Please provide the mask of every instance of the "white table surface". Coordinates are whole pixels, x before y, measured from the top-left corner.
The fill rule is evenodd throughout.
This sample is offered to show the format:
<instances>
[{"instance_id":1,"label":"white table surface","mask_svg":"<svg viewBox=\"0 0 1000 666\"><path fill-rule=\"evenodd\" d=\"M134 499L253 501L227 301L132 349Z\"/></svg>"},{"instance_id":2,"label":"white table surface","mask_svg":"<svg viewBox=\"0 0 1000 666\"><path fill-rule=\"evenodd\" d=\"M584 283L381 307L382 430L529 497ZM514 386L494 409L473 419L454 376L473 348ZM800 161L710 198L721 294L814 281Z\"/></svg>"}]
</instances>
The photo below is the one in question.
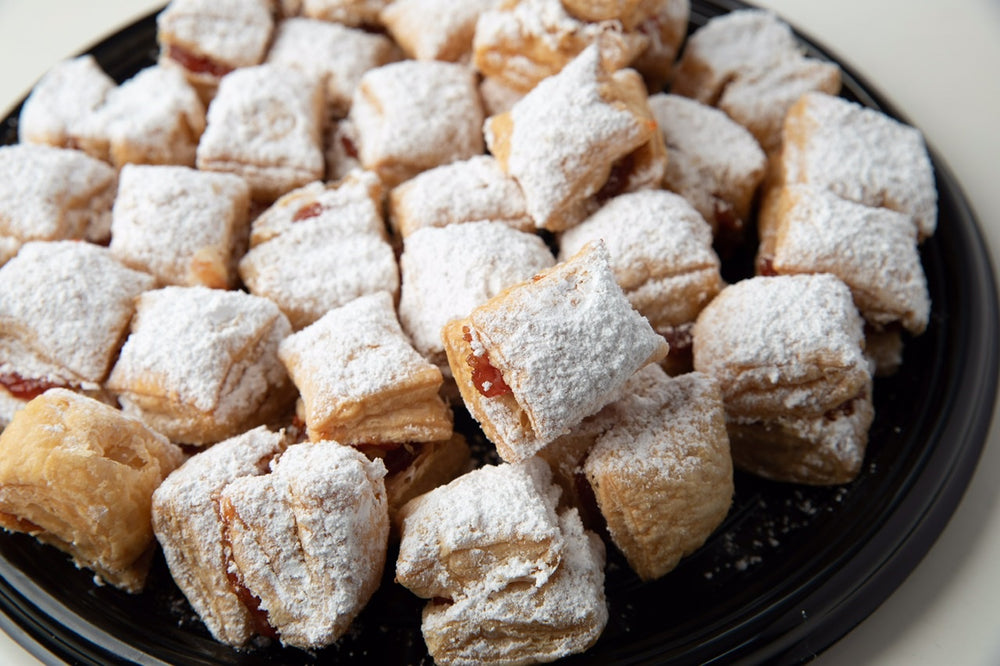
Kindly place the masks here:
<instances>
[{"instance_id":1,"label":"white table surface","mask_svg":"<svg viewBox=\"0 0 1000 666\"><path fill-rule=\"evenodd\" d=\"M855 69L909 117L956 175L981 223L996 267L1000 262L1000 2L994 0L763 0L761 4L772 8ZM944 664L991 665L1000 663L1000 425L994 421L979 469L953 518L928 555L904 583L875 613L817 660L823 666L864 664L933 665ZM0 114L13 106L47 68L59 60L75 54L161 4L156 0L0 0ZM37 664L37 660L0 632L0 663L10 666Z\"/></svg>"}]
</instances>

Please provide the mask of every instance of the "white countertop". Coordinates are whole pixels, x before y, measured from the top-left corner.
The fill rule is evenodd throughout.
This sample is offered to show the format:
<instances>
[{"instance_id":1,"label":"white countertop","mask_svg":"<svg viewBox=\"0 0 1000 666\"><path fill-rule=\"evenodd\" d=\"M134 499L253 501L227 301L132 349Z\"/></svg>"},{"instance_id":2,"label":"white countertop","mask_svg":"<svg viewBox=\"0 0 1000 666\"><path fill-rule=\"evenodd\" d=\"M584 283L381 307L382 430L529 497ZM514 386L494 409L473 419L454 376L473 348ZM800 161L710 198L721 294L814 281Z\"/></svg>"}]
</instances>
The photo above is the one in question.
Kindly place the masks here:
<instances>
[{"instance_id":1,"label":"white countertop","mask_svg":"<svg viewBox=\"0 0 1000 666\"><path fill-rule=\"evenodd\" d=\"M1000 3L995 0L838 0L763 0L760 4L770 7L863 76L914 123L961 183L990 246L995 266L1000 264L1000 80ZM895 593L869 618L819 658L818 664L832 666L876 663L911 666L944 664L989 665L1000 663L1000 424L994 421L980 466L956 514L926 558ZM0 117L19 100L45 70L60 59L73 55L161 4L158 0L0 0L0 93ZM0 632L0 663L10 666L37 664L37 660Z\"/></svg>"}]
</instances>

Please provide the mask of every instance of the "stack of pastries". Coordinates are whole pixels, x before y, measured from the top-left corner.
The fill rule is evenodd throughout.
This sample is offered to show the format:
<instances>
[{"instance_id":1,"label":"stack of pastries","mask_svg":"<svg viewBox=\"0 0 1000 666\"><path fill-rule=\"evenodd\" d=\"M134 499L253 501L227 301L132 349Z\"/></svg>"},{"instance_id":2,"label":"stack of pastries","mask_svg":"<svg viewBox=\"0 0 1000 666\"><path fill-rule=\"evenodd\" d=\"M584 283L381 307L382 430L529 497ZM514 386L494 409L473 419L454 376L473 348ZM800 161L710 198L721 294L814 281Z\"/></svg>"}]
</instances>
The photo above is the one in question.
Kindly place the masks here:
<instances>
[{"instance_id":1,"label":"stack of pastries","mask_svg":"<svg viewBox=\"0 0 1000 666\"><path fill-rule=\"evenodd\" d=\"M535 663L586 651L609 620L604 590L605 549L618 549L642 581L664 577L723 523L732 504L734 467L781 483L848 484L861 470L873 409L874 377L897 371L906 339L927 328L930 306L918 245L935 232L936 194L930 160L919 131L839 97L840 69L807 56L787 25L765 10L734 10L689 33L687 0L391 0L172 0L157 17L158 62L118 84L88 55L60 63L40 80L19 113L19 141L0 152L0 527L37 536L113 586L140 593L155 549L161 547L174 580L215 639L242 650L265 638L303 649L323 648L343 636L393 565L397 582L428 601L421 620L428 651L437 663ZM467 410L495 448L498 465L472 456L455 410ZM733 252L755 253L755 274L727 283L722 268Z\"/></svg>"}]
</instances>

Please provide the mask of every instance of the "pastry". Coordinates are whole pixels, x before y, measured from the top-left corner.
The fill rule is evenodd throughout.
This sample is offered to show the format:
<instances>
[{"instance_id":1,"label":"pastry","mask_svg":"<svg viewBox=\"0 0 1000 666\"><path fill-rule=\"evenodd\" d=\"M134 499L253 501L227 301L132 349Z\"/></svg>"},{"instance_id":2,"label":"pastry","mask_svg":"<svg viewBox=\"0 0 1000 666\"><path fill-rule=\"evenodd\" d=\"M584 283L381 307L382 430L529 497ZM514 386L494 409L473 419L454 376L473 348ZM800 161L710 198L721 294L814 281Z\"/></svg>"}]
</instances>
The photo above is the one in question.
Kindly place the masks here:
<instances>
[{"instance_id":1,"label":"pastry","mask_svg":"<svg viewBox=\"0 0 1000 666\"><path fill-rule=\"evenodd\" d=\"M399 287L399 273L394 252L387 240L381 213L381 184L371 172L354 172L340 182L327 184L315 182L284 195L254 221L251 233L250 249L239 262L239 273L250 293L273 300L288 317L293 328L298 330L313 323L329 311L363 295L384 291L396 295Z\"/></svg>"},{"instance_id":2,"label":"pastry","mask_svg":"<svg viewBox=\"0 0 1000 666\"><path fill-rule=\"evenodd\" d=\"M205 126L205 108L195 91L176 69L154 66L143 70L117 87L109 91L103 104L87 116L78 124L73 144L86 152L119 168L128 163L149 164L170 164L194 166L196 148Z\"/></svg>"},{"instance_id":3,"label":"pastry","mask_svg":"<svg viewBox=\"0 0 1000 666\"><path fill-rule=\"evenodd\" d=\"M544 79L558 73L589 46L599 44L608 71L614 71L626 66L647 47L648 38L640 32L627 32L620 21L611 20L594 23L577 19L568 13L561 0L501 0L493 9L482 14L477 22L473 46L475 68L486 77L493 77L522 92L527 92Z\"/></svg>"},{"instance_id":4,"label":"pastry","mask_svg":"<svg viewBox=\"0 0 1000 666\"><path fill-rule=\"evenodd\" d=\"M390 188L428 169L481 154L484 149L482 131L483 114L473 71L463 65L433 61L414 61L410 60L386 65L366 72L356 90L348 121L352 125L355 139L353 148L362 167L376 172Z\"/></svg>"},{"instance_id":5,"label":"pastry","mask_svg":"<svg viewBox=\"0 0 1000 666\"><path fill-rule=\"evenodd\" d=\"M137 420L95 400L56 387L27 403L0 435L0 526L9 531L25 532L68 553L77 566L93 570L96 579L133 593L142 591L152 558L155 541L150 524L151 496L164 478L185 459L182 450Z\"/></svg>"},{"instance_id":6,"label":"pastry","mask_svg":"<svg viewBox=\"0 0 1000 666\"><path fill-rule=\"evenodd\" d=\"M110 246L112 255L126 265L153 274L161 284L189 286L201 285L222 289L235 287L238 282L236 264L246 247L249 230L249 187L240 177L230 174L206 172L180 166L153 166L125 165L120 174L118 195L112 210L112 240Z\"/></svg>"},{"instance_id":7,"label":"pastry","mask_svg":"<svg viewBox=\"0 0 1000 666\"><path fill-rule=\"evenodd\" d=\"M267 626L282 645L308 649L328 646L342 636L378 587L385 562L389 525L382 464L334 441L293 445L271 463L269 474L241 476L226 484L218 493L218 510L223 525L222 539L227 551L227 570L238 593L256 600L260 620L267 622L257 630L267 636Z\"/></svg>"},{"instance_id":8,"label":"pastry","mask_svg":"<svg viewBox=\"0 0 1000 666\"><path fill-rule=\"evenodd\" d=\"M310 440L333 439L345 444L422 442L448 439L452 433L451 411L438 395L442 380L441 372L414 349L400 327L390 294L379 292L361 297L330 311L316 322L281 342L279 354L302 396L306 424Z\"/></svg>"},{"instance_id":9,"label":"pastry","mask_svg":"<svg viewBox=\"0 0 1000 666\"><path fill-rule=\"evenodd\" d=\"M171 573L213 635L219 640L240 648L256 634L280 640L282 644L308 649L322 647L338 639L380 583L388 535L388 519L383 465L335 442L287 446L285 435L260 428L220 443L193 457L155 492L153 503L153 526L164 550Z\"/></svg>"},{"instance_id":10,"label":"pastry","mask_svg":"<svg viewBox=\"0 0 1000 666\"><path fill-rule=\"evenodd\" d=\"M552 483L547 465L533 457L523 463L482 467L409 502L403 509L400 547L395 579L420 597L431 599L423 612L422 631L429 651L436 663L531 663L547 661L589 648L604 629L608 615L603 588L604 547L597 536L584 530L575 508L557 515L559 488Z\"/></svg>"},{"instance_id":11,"label":"pastry","mask_svg":"<svg viewBox=\"0 0 1000 666\"><path fill-rule=\"evenodd\" d=\"M115 81L103 71L93 56L88 54L59 62L47 71L35 85L22 106L17 125L19 142L23 143L42 144L58 147L75 147L80 124L87 116L101 106L110 92L116 87Z\"/></svg>"},{"instance_id":12,"label":"pastry","mask_svg":"<svg viewBox=\"0 0 1000 666\"><path fill-rule=\"evenodd\" d=\"M848 482L859 472L871 418L871 370L864 352L863 323L846 284L830 274L750 278L726 287L700 314L694 330L694 368L717 379L724 401L734 461L754 461L747 469L769 477L794 482L823 484ZM795 433L794 446L784 444L789 439L771 432L779 429ZM746 437L748 423L759 436ZM776 451L772 457L760 452Z\"/></svg>"},{"instance_id":13,"label":"pastry","mask_svg":"<svg viewBox=\"0 0 1000 666\"><path fill-rule=\"evenodd\" d=\"M926 281L917 246L917 231L910 216L883 208L873 208L840 198L830 192L803 185L791 185L771 193L773 199L762 210L760 228L764 230L757 261L759 270L776 275L807 273L830 273L837 276L850 287L856 305L868 324L876 328L884 328L899 324L912 334L920 334L927 328L930 306Z\"/></svg>"},{"instance_id":14,"label":"pastry","mask_svg":"<svg viewBox=\"0 0 1000 666\"><path fill-rule=\"evenodd\" d=\"M198 446L218 442L254 426L269 422L290 407L295 392L277 356L279 342L290 333L290 325L277 306L265 299L241 292L210 289L203 287L168 287L144 293L138 298L130 334L105 386L117 395L125 412L138 416L174 441Z\"/></svg>"},{"instance_id":15,"label":"pastry","mask_svg":"<svg viewBox=\"0 0 1000 666\"><path fill-rule=\"evenodd\" d=\"M497 295L462 319L449 322L442 332L449 364L465 403L503 459L513 463L524 460L617 397L616 393L641 366L661 360L669 350L666 341L652 330L647 320L633 309L615 281L604 243L589 243L573 257Z\"/></svg>"},{"instance_id":16,"label":"pastry","mask_svg":"<svg viewBox=\"0 0 1000 666\"><path fill-rule=\"evenodd\" d=\"M609 614L604 592L605 547L598 536L584 530L576 510L570 509L560 515L559 524L564 549L559 566L548 580L539 587L529 583L513 584L491 595L475 589L467 596L452 600L436 599L428 603L423 613L421 628L429 652L436 664L486 664L543 663L586 651L598 640L608 621Z\"/></svg>"},{"instance_id":17,"label":"pastry","mask_svg":"<svg viewBox=\"0 0 1000 666\"><path fill-rule=\"evenodd\" d=\"M713 233L731 242L741 241L744 228L749 219L755 194L765 175L767 164L766 156L751 133L718 110L685 97L660 93L650 97L649 105L662 133L670 156L663 183L666 188L681 195L691 203L712 227Z\"/></svg>"},{"instance_id":18,"label":"pastry","mask_svg":"<svg viewBox=\"0 0 1000 666\"><path fill-rule=\"evenodd\" d=\"M649 108L644 84L633 70L615 71L596 45L591 45L557 75L543 81L508 112L488 119L485 128L487 145L505 172L517 180L523 191L528 210L537 227L557 231L578 223L593 207L595 199L608 198L627 190L659 185L666 163L666 149Z\"/></svg>"},{"instance_id":19,"label":"pastry","mask_svg":"<svg viewBox=\"0 0 1000 666\"><path fill-rule=\"evenodd\" d=\"M236 69L256 65L262 61L271 38L274 25L271 2L267 0L172 0L157 16L157 40L160 47L160 64L178 68L197 89L206 102L212 98L222 77Z\"/></svg>"},{"instance_id":20,"label":"pastry","mask_svg":"<svg viewBox=\"0 0 1000 666\"><path fill-rule=\"evenodd\" d=\"M556 509L560 489L552 484L548 467L540 460L532 458L523 463L481 467L408 502L400 514L402 532L395 579L419 597L455 599L475 589L488 594L518 583L539 587L549 579L559 565L563 550L563 541Z\"/></svg>"},{"instance_id":21,"label":"pastry","mask_svg":"<svg viewBox=\"0 0 1000 666\"><path fill-rule=\"evenodd\" d=\"M399 60L402 54L398 46L387 36L316 19L292 17L278 23L265 62L273 64L298 67L320 78L324 83L326 112L330 118L343 118L349 112L354 91L364 73L371 69Z\"/></svg>"},{"instance_id":22,"label":"pastry","mask_svg":"<svg viewBox=\"0 0 1000 666\"><path fill-rule=\"evenodd\" d=\"M399 311L400 322L417 350L451 376L440 331L449 321L462 318L507 287L527 279L555 263L550 250L539 237L518 231L498 222L472 222L448 227L420 229L406 238L400 261L402 284Z\"/></svg>"},{"instance_id":23,"label":"pastry","mask_svg":"<svg viewBox=\"0 0 1000 666\"><path fill-rule=\"evenodd\" d=\"M918 240L923 241L934 233L937 219L937 199L933 170L924 140L919 130L899 122L880 112L828 94L810 93L800 98L788 113L783 129L784 143L778 163L778 182L786 184L801 183L828 190L840 197L870 206L884 207L910 216L917 230Z\"/></svg>"},{"instance_id":24,"label":"pastry","mask_svg":"<svg viewBox=\"0 0 1000 666\"><path fill-rule=\"evenodd\" d=\"M455 3L448 0L395 0L387 5L380 13L380 20L394 40L400 45L408 57L420 60L437 60L455 62L469 61L471 55L473 38L479 16L496 4L494 0L466 0L460 3Z\"/></svg>"},{"instance_id":25,"label":"pastry","mask_svg":"<svg viewBox=\"0 0 1000 666\"><path fill-rule=\"evenodd\" d=\"M153 277L119 264L105 248L86 243L63 241L49 243L27 242L15 257L0 268L0 361L0 393L8 398L0 415L0 425L10 419L10 408L15 408L53 386L87 391L95 396L103 395L102 386L116 358L134 311L134 298L154 286Z\"/></svg>"},{"instance_id":26,"label":"pastry","mask_svg":"<svg viewBox=\"0 0 1000 666\"><path fill-rule=\"evenodd\" d=\"M524 197L517 182L503 171L491 155L480 155L440 166L421 173L391 190L388 200L389 217L394 231L404 239L419 229L475 221L501 221L518 230L529 231L534 229L534 224L526 209Z\"/></svg>"},{"instance_id":27,"label":"pastry","mask_svg":"<svg viewBox=\"0 0 1000 666\"><path fill-rule=\"evenodd\" d=\"M111 210L117 187L116 173L110 166L79 151L32 144L17 144L0 147L0 235L13 237L23 241L36 240L86 239L98 242L107 241L110 233Z\"/></svg>"},{"instance_id":28,"label":"pastry","mask_svg":"<svg viewBox=\"0 0 1000 666\"><path fill-rule=\"evenodd\" d=\"M272 432L262 426L216 444L192 457L162 482L152 495L152 528L162 549L172 577L210 632L217 640L230 645L244 645L254 636L256 615L249 609L229 579L226 545L223 540L224 526L219 511L219 494L226 485L238 478L266 474L269 469L270 462L289 446L284 432Z\"/></svg>"},{"instance_id":29,"label":"pastry","mask_svg":"<svg viewBox=\"0 0 1000 666\"><path fill-rule=\"evenodd\" d=\"M658 3L659 8L650 16L638 24L634 30L648 37L648 46L629 65L641 74L650 93L660 92L672 80L676 59L687 33L690 10L690 0L663 0Z\"/></svg>"},{"instance_id":30,"label":"pastry","mask_svg":"<svg viewBox=\"0 0 1000 666\"><path fill-rule=\"evenodd\" d=\"M610 426L598 436L581 466L611 538L643 581L658 578L672 570L681 558L697 550L727 516L734 492L732 462L722 400L716 382L702 373L689 373L671 379L658 367L653 365L642 370L629 382L625 396L608 407Z\"/></svg>"},{"instance_id":31,"label":"pastry","mask_svg":"<svg viewBox=\"0 0 1000 666\"><path fill-rule=\"evenodd\" d=\"M198 145L196 161L198 169L233 173L241 176L249 183L253 199L268 202L291 190L321 178L325 172L322 146L323 94L319 78L293 67L266 64L237 69L222 79L216 96L208 110L206 129Z\"/></svg>"},{"instance_id":32,"label":"pastry","mask_svg":"<svg viewBox=\"0 0 1000 666\"><path fill-rule=\"evenodd\" d=\"M565 260L577 253L588 243L604 239L615 278L633 307L650 321L651 326L668 340L671 350L662 363L674 374L690 370L690 330L699 312L724 286L720 271L720 261L712 247L711 229L701 215L683 198L670 192L649 190L624 194L612 199L585 221L563 233L559 240L559 260Z\"/></svg>"}]
</instances>

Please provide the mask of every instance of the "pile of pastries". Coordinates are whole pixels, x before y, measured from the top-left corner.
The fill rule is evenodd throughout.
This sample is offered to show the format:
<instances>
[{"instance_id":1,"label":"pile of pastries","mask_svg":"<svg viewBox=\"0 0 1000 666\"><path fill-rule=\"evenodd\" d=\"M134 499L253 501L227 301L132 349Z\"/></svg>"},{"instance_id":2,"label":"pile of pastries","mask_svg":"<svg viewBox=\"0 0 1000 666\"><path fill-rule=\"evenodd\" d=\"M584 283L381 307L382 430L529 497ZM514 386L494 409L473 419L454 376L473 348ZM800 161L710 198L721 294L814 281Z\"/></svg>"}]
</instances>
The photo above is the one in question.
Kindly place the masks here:
<instances>
[{"instance_id":1,"label":"pile of pastries","mask_svg":"<svg viewBox=\"0 0 1000 666\"><path fill-rule=\"evenodd\" d=\"M19 114L19 143L0 149L0 526L52 543L104 582L138 593L159 547L175 581L214 638L242 650L263 636L303 650L328 646L342 636L392 566L397 582L426 600L421 632L436 663L534 663L588 650L609 619L604 590L605 548L616 547L643 581L664 576L705 541L730 511L734 466L779 482L841 485L860 471L873 411L873 377L899 368L905 339L926 329L930 306L918 245L935 232L936 196L931 163L919 131L841 98L838 66L806 56L789 27L769 12L749 9L720 16L688 34L688 0L174 0L157 16L159 62L118 84L88 55L60 63L38 82ZM453 415L466 408L496 448L499 465L473 460ZM756 275L727 284L721 268L735 248L754 248Z\"/></svg>"}]
</instances>

